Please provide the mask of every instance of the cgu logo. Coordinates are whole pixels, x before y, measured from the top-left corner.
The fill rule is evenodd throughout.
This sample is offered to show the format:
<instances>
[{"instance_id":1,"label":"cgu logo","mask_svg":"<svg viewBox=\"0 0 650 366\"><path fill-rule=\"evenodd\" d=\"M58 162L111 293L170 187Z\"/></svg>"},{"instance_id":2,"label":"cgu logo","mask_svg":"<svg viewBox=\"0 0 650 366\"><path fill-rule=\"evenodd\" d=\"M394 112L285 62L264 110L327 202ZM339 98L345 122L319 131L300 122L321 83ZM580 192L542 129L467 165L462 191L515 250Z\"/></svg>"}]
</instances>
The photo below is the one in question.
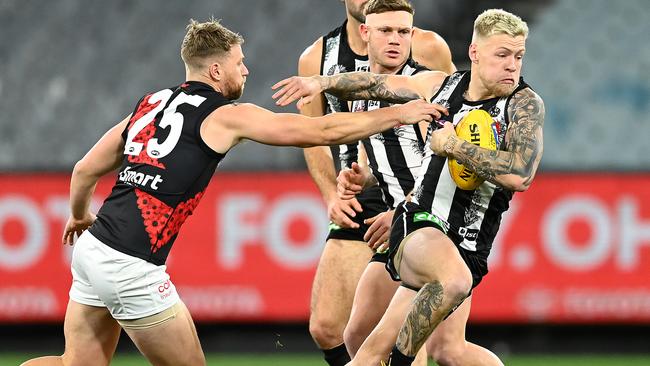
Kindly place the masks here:
<instances>
[{"instance_id":1,"label":"cgu logo","mask_svg":"<svg viewBox=\"0 0 650 366\"><path fill-rule=\"evenodd\" d=\"M164 282L164 283L159 286L158 285L158 290L161 294L162 293L170 288L170 281L168 280Z\"/></svg>"}]
</instances>

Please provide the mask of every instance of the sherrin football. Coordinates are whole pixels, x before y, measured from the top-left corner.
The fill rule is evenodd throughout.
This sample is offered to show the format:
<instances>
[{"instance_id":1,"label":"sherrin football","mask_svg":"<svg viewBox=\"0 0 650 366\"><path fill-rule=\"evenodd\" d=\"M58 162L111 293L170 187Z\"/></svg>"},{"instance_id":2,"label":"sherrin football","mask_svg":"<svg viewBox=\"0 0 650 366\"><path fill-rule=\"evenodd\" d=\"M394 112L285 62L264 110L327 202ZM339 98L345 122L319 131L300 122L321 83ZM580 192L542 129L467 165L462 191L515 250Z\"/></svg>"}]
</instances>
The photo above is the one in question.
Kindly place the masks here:
<instances>
[{"instance_id":1,"label":"sherrin football","mask_svg":"<svg viewBox=\"0 0 650 366\"><path fill-rule=\"evenodd\" d=\"M491 150L496 150L498 145L497 125L488 112L481 109L477 109L469 112L455 127L456 132L459 138L469 142L477 146ZM456 160L451 158L447 160L451 177L459 188L465 190L474 190L483 183L484 179L461 163Z\"/></svg>"}]
</instances>

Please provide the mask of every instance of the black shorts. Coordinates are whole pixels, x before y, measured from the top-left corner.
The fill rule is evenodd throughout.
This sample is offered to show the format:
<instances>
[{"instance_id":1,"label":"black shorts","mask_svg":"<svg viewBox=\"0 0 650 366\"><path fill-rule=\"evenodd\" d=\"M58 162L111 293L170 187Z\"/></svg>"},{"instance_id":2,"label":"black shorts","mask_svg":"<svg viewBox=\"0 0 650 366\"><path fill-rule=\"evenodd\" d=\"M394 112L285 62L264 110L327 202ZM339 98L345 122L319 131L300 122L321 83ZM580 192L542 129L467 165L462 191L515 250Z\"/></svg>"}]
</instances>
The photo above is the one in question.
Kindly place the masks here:
<instances>
[{"instance_id":1,"label":"black shorts","mask_svg":"<svg viewBox=\"0 0 650 366\"><path fill-rule=\"evenodd\" d=\"M371 258L370 262L378 262L386 264L388 263L389 255L389 251L387 250L383 252L375 252Z\"/></svg>"},{"instance_id":2,"label":"black shorts","mask_svg":"<svg viewBox=\"0 0 650 366\"><path fill-rule=\"evenodd\" d=\"M359 228L354 229L350 228L343 228L331 222L329 225L329 233L326 240L333 239L356 241L364 241L363 238L369 226L362 222L390 209L384 200L380 186L373 186L364 190L356 197L363 209L362 213L359 213L351 220L360 225Z\"/></svg>"},{"instance_id":3,"label":"black shorts","mask_svg":"<svg viewBox=\"0 0 650 366\"><path fill-rule=\"evenodd\" d=\"M404 238L416 230L427 227L431 227L441 231L447 235L455 245L464 261L470 270L473 278L473 283L472 288L476 287L488 272L487 261L488 252L478 252L466 250L459 245L463 239L456 231L448 228L448 224L445 221L430 213L416 204L411 202L402 202L397 207L395 211L389 242L388 260L386 267L391 276L395 281L400 280L399 274L396 269L394 261L394 257Z\"/></svg>"}]
</instances>

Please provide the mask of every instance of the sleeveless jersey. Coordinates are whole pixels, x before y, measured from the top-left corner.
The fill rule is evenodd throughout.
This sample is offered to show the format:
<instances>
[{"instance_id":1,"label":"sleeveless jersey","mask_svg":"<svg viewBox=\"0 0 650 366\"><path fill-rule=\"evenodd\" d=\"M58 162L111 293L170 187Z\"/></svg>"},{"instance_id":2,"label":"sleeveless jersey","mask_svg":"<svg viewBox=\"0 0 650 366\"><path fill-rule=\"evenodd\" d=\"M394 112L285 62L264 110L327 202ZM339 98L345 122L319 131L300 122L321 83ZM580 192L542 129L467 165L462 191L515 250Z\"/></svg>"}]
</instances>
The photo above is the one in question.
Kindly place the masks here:
<instances>
[{"instance_id":1,"label":"sleeveless jersey","mask_svg":"<svg viewBox=\"0 0 650 366\"><path fill-rule=\"evenodd\" d=\"M406 197L412 190L424 156L424 138L421 133L418 125L401 125L371 136L362 140L368 159L369 165L373 174L379 183L385 201L390 207L394 207ZM389 102L358 100L353 102L352 107L353 112L368 111L390 106ZM403 75L412 75L428 69L409 58L398 74Z\"/></svg>"},{"instance_id":2,"label":"sleeveless jersey","mask_svg":"<svg viewBox=\"0 0 650 366\"><path fill-rule=\"evenodd\" d=\"M123 160L117 179L111 193L97 214L97 221L88 229L92 234L107 245L119 251L148 261L158 265L164 264L181 226L197 205L218 164L225 155L213 151L200 137L200 126L204 119L217 108L231 102L207 84L190 80L177 87L162 90L145 96L139 101L131 118L122 134L125 144Z\"/></svg>"},{"instance_id":3,"label":"sleeveless jersey","mask_svg":"<svg viewBox=\"0 0 650 366\"><path fill-rule=\"evenodd\" d=\"M323 45L320 74L330 76L340 73L358 71L369 71L369 66L368 57L355 54L350 47L348 41L346 28L347 20L340 26L323 37ZM339 157L341 169L350 168L352 163L357 161L358 153L358 149L356 144L339 145ZM343 101L329 94L325 93L326 103L325 113L342 112L349 112L347 101Z\"/></svg>"},{"instance_id":4,"label":"sleeveless jersey","mask_svg":"<svg viewBox=\"0 0 650 366\"><path fill-rule=\"evenodd\" d=\"M441 219L448 225L449 233L465 250L489 253L501 221L501 216L508 208L513 192L486 181L473 191L460 190L452 179L449 172L447 158L435 155L428 147L414 191L413 201ZM515 93L529 87L521 77L518 87L508 97L498 97L480 101L466 101L463 96L469 85L471 72L455 72L447 77L431 102L440 104L448 108L449 116L442 116L443 122L448 121L456 125L471 110L482 109L488 112L496 122L495 126L498 137L498 149L505 150L504 136L509 124L507 112L509 102ZM434 125L431 124L427 133L427 146Z\"/></svg>"}]
</instances>

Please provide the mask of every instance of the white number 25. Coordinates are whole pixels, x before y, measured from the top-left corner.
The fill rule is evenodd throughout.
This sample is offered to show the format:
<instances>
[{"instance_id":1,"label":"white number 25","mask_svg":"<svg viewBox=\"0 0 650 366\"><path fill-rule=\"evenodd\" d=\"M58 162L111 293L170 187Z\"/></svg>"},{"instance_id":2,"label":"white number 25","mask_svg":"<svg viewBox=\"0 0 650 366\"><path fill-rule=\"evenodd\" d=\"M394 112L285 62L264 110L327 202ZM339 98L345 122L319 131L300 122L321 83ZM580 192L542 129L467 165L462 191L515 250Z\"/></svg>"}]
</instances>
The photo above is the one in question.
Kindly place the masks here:
<instances>
[{"instance_id":1,"label":"white number 25","mask_svg":"<svg viewBox=\"0 0 650 366\"><path fill-rule=\"evenodd\" d=\"M183 114L176 112L178 106L185 103L197 107L207 98L197 95L188 95L182 92L173 99L167 108L163 111L163 115L159 123L159 128L165 128L170 127L170 131L167 138L160 143L157 138L150 139L147 145L147 153L150 157L158 159L168 155L175 147L181 135L183 124ZM124 152L125 154L138 156L141 152L143 147L143 143L133 141L139 132L152 122L155 117L165 106L173 93L172 90L165 89L155 93L150 97L148 103L153 104L160 102L156 107L137 120L128 132Z\"/></svg>"}]
</instances>

